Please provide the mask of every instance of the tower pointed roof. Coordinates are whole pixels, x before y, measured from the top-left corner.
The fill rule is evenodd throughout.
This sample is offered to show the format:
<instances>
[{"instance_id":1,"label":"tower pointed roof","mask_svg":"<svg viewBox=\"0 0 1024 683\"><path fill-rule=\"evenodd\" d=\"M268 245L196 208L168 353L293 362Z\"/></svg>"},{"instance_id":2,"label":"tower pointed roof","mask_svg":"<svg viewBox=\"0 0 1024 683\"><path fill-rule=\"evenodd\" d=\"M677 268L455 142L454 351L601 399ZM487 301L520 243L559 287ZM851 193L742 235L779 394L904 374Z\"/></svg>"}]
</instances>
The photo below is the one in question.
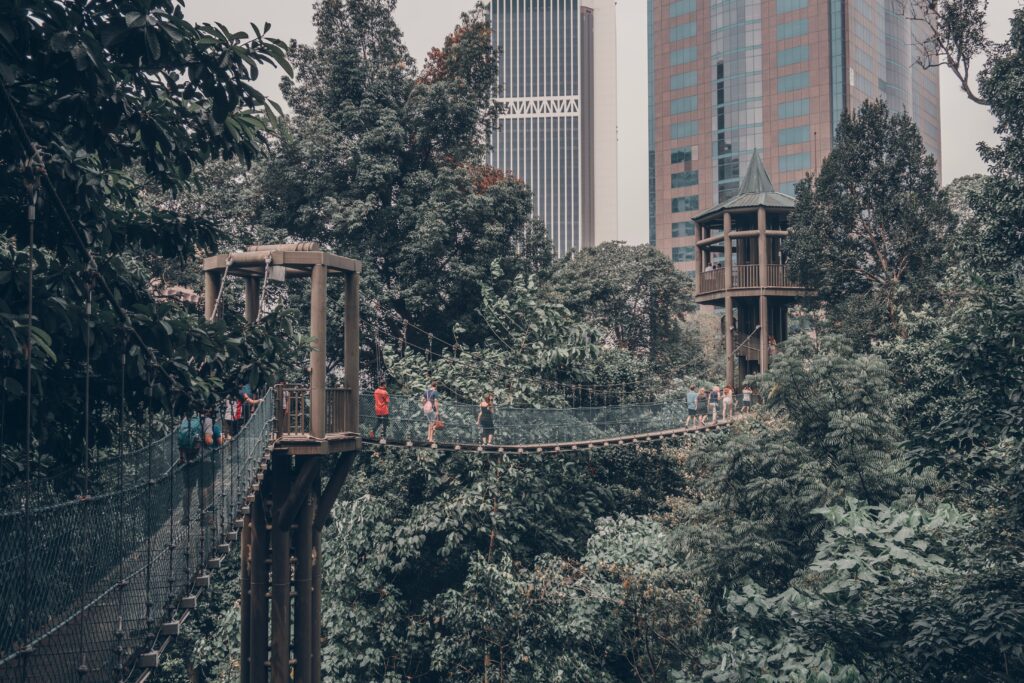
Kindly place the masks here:
<instances>
[{"instance_id":1,"label":"tower pointed roof","mask_svg":"<svg viewBox=\"0 0 1024 683\"><path fill-rule=\"evenodd\" d=\"M796 199L790 195L776 191L756 149L755 149L741 185L736 195L721 202L717 205L694 216L694 220L699 220L709 218L728 210L756 208L760 207L771 208L794 208Z\"/></svg>"}]
</instances>

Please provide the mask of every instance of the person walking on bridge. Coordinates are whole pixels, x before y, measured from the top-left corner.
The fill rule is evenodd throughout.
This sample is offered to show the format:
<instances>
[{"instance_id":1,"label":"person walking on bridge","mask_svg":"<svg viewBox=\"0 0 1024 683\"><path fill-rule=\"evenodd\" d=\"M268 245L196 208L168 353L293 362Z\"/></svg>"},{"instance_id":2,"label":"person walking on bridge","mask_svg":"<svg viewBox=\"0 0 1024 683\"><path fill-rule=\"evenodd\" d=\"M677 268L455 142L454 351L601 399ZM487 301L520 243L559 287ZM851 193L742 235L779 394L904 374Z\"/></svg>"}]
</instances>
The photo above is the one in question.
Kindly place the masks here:
<instances>
[{"instance_id":1,"label":"person walking on bridge","mask_svg":"<svg viewBox=\"0 0 1024 683\"><path fill-rule=\"evenodd\" d=\"M379 430L380 443L385 443L390 420L390 412L389 407L390 401L390 397L386 387L386 383L383 380L374 392L374 398L376 421L375 427L370 434L371 439L376 439Z\"/></svg>"},{"instance_id":2,"label":"person walking on bridge","mask_svg":"<svg viewBox=\"0 0 1024 683\"><path fill-rule=\"evenodd\" d=\"M440 414L440 408L439 393L437 390L437 382L433 381L425 392L424 396L423 411L428 423L427 434L427 440L432 444L435 440L435 433Z\"/></svg>"},{"instance_id":3,"label":"person walking on bridge","mask_svg":"<svg viewBox=\"0 0 1024 683\"><path fill-rule=\"evenodd\" d=\"M722 402L722 419L725 420L731 419L734 415L734 403L733 388L730 386L726 386L723 391Z\"/></svg>"},{"instance_id":4,"label":"person walking on bridge","mask_svg":"<svg viewBox=\"0 0 1024 683\"><path fill-rule=\"evenodd\" d=\"M686 395L687 407L687 418L685 424L686 427L690 427L692 422L695 427L698 422L697 413L698 394L695 385L691 385Z\"/></svg>"},{"instance_id":5,"label":"person walking on bridge","mask_svg":"<svg viewBox=\"0 0 1024 683\"><path fill-rule=\"evenodd\" d=\"M706 424L708 405L706 390L702 387L698 390L697 401L697 416L699 425L702 426Z\"/></svg>"},{"instance_id":6,"label":"person walking on bridge","mask_svg":"<svg viewBox=\"0 0 1024 683\"><path fill-rule=\"evenodd\" d=\"M477 423L481 431L481 437L483 445L492 445L495 431L494 419L495 411L493 397L491 394L487 394L479 406L479 410L477 419Z\"/></svg>"},{"instance_id":7,"label":"person walking on bridge","mask_svg":"<svg viewBox=\"0 0 1024 683\"><path fill-rule=\"evenodd\" d=\"M709 395L708 414L712 423L717 423L719 415L719 411L721 394L721 390L719 386L715 384Z\"/></svg>"}]
</instances>

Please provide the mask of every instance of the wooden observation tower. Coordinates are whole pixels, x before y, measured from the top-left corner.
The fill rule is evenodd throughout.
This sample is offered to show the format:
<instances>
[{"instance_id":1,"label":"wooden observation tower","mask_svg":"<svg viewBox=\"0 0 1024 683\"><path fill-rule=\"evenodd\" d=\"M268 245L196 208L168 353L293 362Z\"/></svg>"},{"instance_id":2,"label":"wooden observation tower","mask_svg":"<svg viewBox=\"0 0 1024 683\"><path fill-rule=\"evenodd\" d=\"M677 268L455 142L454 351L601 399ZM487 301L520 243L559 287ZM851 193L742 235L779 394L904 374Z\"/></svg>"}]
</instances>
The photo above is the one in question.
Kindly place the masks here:
<instances>
[{"instance_id":1,"label":"wooden observation tower","mask_svg":"<svg viewBox=\"0 0 1024 683\"><path fill-rule=\"evenodd\" d=\"M796 202L792 196L776 192L756 150L755 151L738 194L695 216L697 254L696 303L724 307L724 331L726 346L726 383L733 386L746 375L767 369L774 345L786 340L788 332L787 315L789 306L798 298L806 295L808 291L789 278L783 246L788 227L788 217Z\"/></svg>"},{"instance_id":2,"label":"wooden observation tower","mask_svg":"<svg viewBox=\"0 0 1024 683\"><path fill-rule=\"evenodd\" d=\"M362 444L359 434L359 296L360 262L321 251L315 243L253 246L246 251L214 256L204 259L205 315L211 320L220 314L225 277L238 277L245 281L245 317L250 323L259 319L260 293L268 280L311 278L311 328L310 379L308 386L279 385L269 395L275 406L269 462L262 462L253 493L246 498L241 520L241 670L238 679L244 683L316 683L320 682L321 584L319 555L321 531ZM344 384L339 387L326 387L327 277L344 276ZM322 487L322 471L331 473L326 484Z\"/></svg>"}]
</instances>

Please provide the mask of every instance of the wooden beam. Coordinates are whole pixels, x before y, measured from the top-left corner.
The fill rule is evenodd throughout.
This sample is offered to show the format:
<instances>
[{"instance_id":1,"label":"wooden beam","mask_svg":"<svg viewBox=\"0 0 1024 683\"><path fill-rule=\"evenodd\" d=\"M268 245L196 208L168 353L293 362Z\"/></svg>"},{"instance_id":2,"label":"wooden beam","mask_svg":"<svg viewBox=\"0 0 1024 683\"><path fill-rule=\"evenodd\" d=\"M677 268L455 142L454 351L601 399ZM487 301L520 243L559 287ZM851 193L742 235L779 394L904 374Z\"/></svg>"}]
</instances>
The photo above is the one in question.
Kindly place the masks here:
<instances>
[{"instance_id":1,"label":"wooden beam","mask_svg":"<svg viewBox=\"0 0 1024 683\"><path fill-rule=\"evenodd\" d=\"M340 455L329 480L320 497L314 519L314 530L318 531L322 529L328 518L332 508L345 482L354 462L355 453L347 453Z\"/></svg>"},{"instance_id":2,"label":"wooden beam","mask_svg":"<svg viewBox=\"0 0 1024 683\"><path fill-rule=\"evenodd\" d=\"M275 503L274 527L279 530L288 530L307 499L310 485L319 474L319 460L315 457L304 457L285 501L279 506Z\"/></svg>"}]
</instances>

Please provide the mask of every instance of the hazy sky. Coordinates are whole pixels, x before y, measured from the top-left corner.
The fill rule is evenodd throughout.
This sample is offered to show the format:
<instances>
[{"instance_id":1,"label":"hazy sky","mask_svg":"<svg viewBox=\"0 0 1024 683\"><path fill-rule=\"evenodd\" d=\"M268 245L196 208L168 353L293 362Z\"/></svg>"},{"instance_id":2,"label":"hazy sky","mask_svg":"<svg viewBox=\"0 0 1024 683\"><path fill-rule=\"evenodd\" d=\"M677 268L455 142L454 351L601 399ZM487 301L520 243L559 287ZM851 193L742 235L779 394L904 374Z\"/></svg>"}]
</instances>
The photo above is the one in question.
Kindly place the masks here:
<instances>
[{"instance_id":1,"label":"hazy sky","mask_svg":"<svg viewBox=\"0 0 1024 683\"><path fill-rule=\"evenodd\" d=\"M639 217L635 235L629 235L629 241L647 241L647 141L646 0L617 0L619 116L620 203L625 203L624 212ZM978 141L994 141L993 122L986 109L969 101L959 90L955 80L944 68L941 79L943 179L946 183L958 176L986 171L976 151ZM313 0L186 0L186 15L197 21L219 21L236 30L247 28L249 22L271 22L273 35L286 39L295 38L302 42L312 42L314 35L311 23ZM457 23L461 12L474 6L474 0L399 0L396 18L412 55L421 61L430 48L443 42L444 37ZM989 0L989 31L991 39L1004 39L1008 30L1008 18L1022 0ZM260 78L262 88L281 101L277 85L280 75L269 71Z\"/></svg>"}]
</instances>

